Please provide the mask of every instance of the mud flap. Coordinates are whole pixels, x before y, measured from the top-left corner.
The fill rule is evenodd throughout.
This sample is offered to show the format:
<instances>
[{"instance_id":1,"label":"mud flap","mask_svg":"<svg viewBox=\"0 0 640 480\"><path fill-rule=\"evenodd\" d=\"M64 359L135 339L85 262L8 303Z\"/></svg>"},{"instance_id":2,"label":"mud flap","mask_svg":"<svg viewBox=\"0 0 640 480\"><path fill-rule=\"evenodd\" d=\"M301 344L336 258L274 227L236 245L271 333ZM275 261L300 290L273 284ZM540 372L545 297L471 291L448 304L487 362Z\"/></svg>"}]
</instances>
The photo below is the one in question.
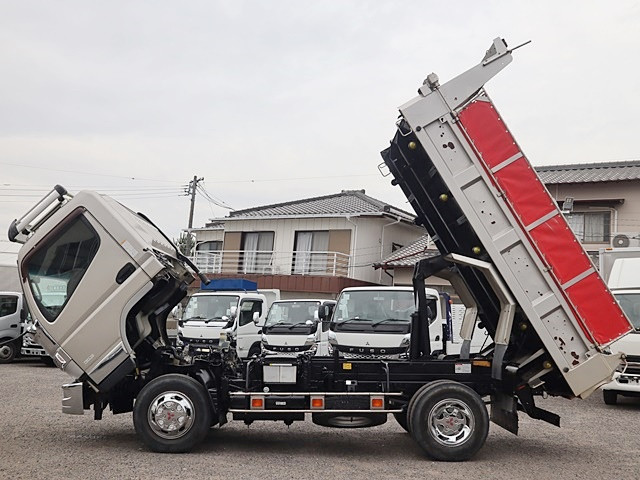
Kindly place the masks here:
<instances>
[{"instance_id":1,"label":"mud flap","mask_svg":"<svg viewBox=\"0 0 640 480\"><path fill-rule=\"evenodd\" d=\"M491 403L490 420L497 425L516 435L518 434L518 418L517 409L518 409L516 397L501 392L491 393Z\"/></svg>"}]
</instances>

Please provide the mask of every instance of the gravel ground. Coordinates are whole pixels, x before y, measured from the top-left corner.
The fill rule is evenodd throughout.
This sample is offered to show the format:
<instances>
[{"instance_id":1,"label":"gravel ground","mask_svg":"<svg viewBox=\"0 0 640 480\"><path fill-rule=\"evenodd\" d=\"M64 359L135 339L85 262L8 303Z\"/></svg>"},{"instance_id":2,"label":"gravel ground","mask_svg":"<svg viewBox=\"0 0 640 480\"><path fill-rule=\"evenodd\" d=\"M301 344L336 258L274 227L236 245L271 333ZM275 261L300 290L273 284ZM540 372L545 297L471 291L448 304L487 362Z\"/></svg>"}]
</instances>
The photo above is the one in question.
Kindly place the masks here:
<instances>
[{"instance_id":1,"label":"gravel ground","mask_svg":"<svg viewBox=\"0 0 640 480\"><path fill-rule=\"evenodd\" d=\"M539 401L539 405L561 415L561 429L521 416L519 437L515 436L492 424L486 444L472 461L461 463L439 463L428 460L391 416L385 425L363 430L343 430L323 428L308 422L296 422L290 428L280 423L257 422L248 427L241 423L230 422L222 428L213 428L204 444L194 453L173 455L152 453L136 438L130 414L114 416L106 412L103 421L94 421L92 415L70 416L61 413L61 385L70 379L58 370L33 361L24 360L10 365L0 365L1 383L0 422L0 479L170 478L299 479L318 475L350 479L423 478L470 479L512 478L517 479L640 479L638 456L640 441L640 399L622 399L620 405L613 407L605 406L599 393L586 400L547 399Z\"/></svg>"}]
</instances>

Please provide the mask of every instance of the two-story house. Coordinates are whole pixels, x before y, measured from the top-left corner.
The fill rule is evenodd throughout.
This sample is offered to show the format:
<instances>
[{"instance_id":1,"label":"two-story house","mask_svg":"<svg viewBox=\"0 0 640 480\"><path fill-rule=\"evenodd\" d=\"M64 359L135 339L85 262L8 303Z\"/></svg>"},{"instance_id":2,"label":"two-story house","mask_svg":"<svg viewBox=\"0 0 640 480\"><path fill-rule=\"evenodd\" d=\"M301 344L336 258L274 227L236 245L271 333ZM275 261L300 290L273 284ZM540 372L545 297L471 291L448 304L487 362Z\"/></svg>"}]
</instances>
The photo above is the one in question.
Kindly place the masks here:
<instances>
[{"instance_id":1,"label":"two-story house","mask_svg":"<svg viewBox=\"0 0 640 480\"><path fill-rule=\"evenodd\" d=\"M391 284L391 277L372 268L373 264L380 261L394 250L411 243L425 231L414 224L414 215L366 195L364 190L348 190L335 194L234 211L226 217L214 219L204 227L191 230L196 239L195 263L211 278L230 277L241 277L257 281L260 288L278 288L284 298L324 295L332 298L343 288L349 286L383 284Z\"/></svg>"}]
</instances>

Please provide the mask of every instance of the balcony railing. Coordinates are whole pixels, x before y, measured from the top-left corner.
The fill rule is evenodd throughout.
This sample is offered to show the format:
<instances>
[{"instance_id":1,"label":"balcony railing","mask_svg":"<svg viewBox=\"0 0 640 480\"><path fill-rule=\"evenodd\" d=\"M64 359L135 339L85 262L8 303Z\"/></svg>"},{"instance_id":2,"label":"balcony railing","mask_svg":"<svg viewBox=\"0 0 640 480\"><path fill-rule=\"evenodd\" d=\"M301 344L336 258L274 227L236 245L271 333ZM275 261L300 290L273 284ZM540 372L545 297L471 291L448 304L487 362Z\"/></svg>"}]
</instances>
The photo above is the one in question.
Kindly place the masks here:
<instances>
[{"instance_id":1,"label":"balcony railing","mask_svg":"<svg viewBox=\"0 0 640 480\"><path fill-rule=\"evenodd\" d=\"M222 251L197 251L191 259L198 268L204 273L241 274L312 275L327 276L348 276L351 263L351 256L338 252L319 252L315 251L307 252L293 251L285 252L269 251L226 250Z\"/></svg>"}]
</instances>

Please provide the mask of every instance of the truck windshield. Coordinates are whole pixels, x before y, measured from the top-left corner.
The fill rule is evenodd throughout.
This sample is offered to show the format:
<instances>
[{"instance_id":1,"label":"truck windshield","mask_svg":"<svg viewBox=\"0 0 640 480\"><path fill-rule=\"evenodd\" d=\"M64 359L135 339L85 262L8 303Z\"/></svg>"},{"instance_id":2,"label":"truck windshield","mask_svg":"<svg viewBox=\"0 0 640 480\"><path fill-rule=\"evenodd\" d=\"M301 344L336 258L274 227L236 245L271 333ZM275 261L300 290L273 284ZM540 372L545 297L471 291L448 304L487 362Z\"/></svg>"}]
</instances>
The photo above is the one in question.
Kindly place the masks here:
<instances>
[{"instance_id":1,"label":"truck windshield","mask_svg":"<svg viewBox=\"0 0 640 480\"><path fill-rule=\"evenodd\" d=\"M410 323L410 315L416 310L412 291L402 291L382 290L370 291L364 290L344 292L340 297L335 308L334 319L335 323L351 322L350 323L364 322L374 325L396 322Z\"/></svg>"},{"instance_id":2,"label":"truck windshield","mask_svg":"<svg viewBox=\"0 0 640 480\"><path fill-rule=\"evenodd\" d=\"M231 307L237 308L239 297L232 295L193 295L190 299L185 309L183 317L183 321L198 320L222 320L223 316L231 316Z\"/></svg>"},{"instance_id":3,"label":"truck windshield","mask_svg":"<svg viewBox=\"0 0 640 480\"><path fill-rule=\"evenodd\" d=\"M297 301L293 302L277 302L272 304L267 316L265 323L265 327L280 325L307 325L307 321L313 322L320 303L315 301Z\"/></svg>"},{"instance_id":4,"label":"truck windshield","mask_svg":"<svg viewBox=\"0 0 640 480\"><path fill-rule=\"evenodd\" d=\"M636 330L640 330L640 293L617 293L615 296L624 312L627 316L633 325Z\"/></svg>"}]
</instances>

